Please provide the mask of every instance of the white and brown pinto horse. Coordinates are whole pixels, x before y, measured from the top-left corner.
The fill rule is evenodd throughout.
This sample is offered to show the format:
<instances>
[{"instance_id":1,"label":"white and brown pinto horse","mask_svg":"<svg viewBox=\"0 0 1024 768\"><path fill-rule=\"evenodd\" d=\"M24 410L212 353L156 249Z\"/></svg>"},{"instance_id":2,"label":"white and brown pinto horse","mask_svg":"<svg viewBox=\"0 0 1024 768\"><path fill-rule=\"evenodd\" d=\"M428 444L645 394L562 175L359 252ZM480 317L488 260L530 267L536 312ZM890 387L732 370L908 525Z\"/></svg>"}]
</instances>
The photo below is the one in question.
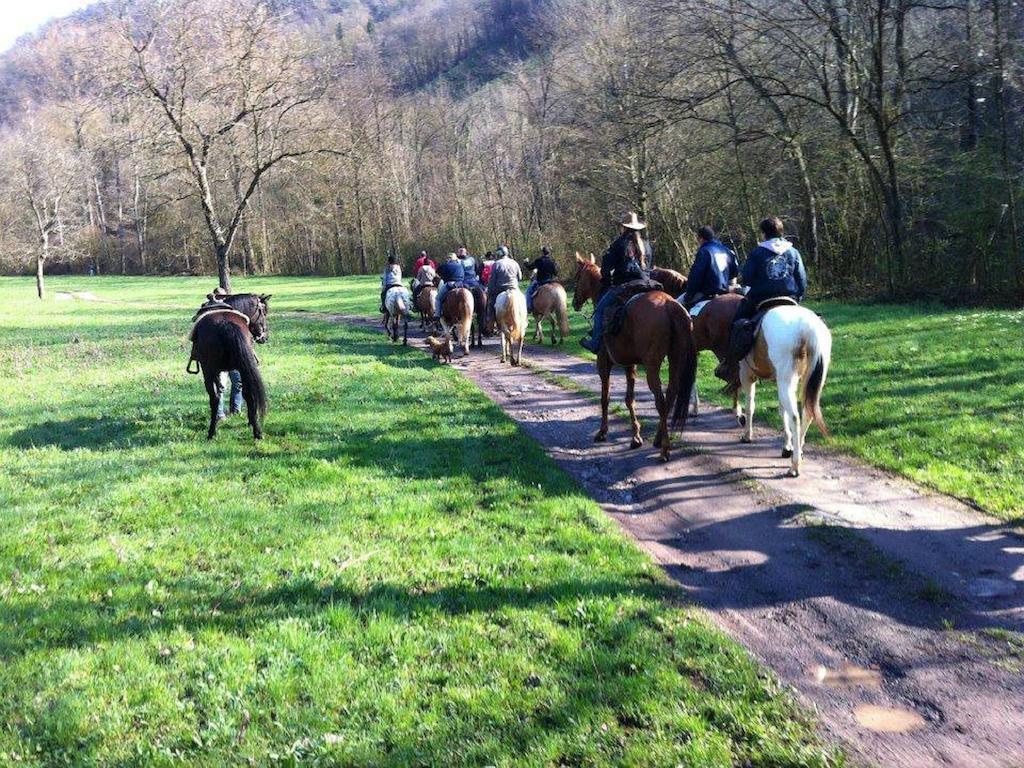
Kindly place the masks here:
<instances>
[{"instance_id":1,"label":"white and brown pinto horse","mask_svg":"<svg viewBox=\"0 0 1024 768\"><path fill-rule=\"evenodd\" d=\"M501 292L495 299L495 316L499 332L501 336L502 362L508 361L514 366L520 365L522 350L526 333L528 320L525 296L517 287Z\"/></svg>"},{"instance_id":2,"label":"white and brown pinto horse","mask_svg":"<svg viewBox=\"0 0 1024 768\"><path fill-rule=\"evenodd\" d=\"M774 307L765 314L753 350L740 363L740 386L745 402L745 412L738 417L744 431L741 441L748 443L752 441L756 383L760 380L776 380L778 389L779 407L784 426L785 444L782 453L783 458L792 458L788 476L797 477L801 471L802 451L807 431L812 420L825 437L829 434L820 409L820 399L831 360L832 336L826 325L813 311L794 304ZM802 386L803 393L802 414L798 395Z\"/></svg>"}]
</instances>

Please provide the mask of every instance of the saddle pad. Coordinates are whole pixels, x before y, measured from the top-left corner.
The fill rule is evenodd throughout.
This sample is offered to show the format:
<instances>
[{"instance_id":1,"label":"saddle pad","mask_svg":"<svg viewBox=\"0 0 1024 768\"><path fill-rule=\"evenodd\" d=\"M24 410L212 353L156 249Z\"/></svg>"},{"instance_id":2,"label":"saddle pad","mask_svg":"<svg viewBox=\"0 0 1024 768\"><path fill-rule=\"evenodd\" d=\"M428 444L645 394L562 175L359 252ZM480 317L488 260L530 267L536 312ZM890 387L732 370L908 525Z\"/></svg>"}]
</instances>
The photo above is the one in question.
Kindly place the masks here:
<instances>
[{"instance_id":1,"label":"saddle pad","mask_svg":"<svg viewBox=\"0 0 1024 768\"><path fill-rule=\"evenodd\" d=\"M711 300L703 300L694 305L689 311L691 318L696 318L700 313L706 306Z\"/></svg>"},{"instance_id":2,"label":"saddle pad","mask_svg":"<svg viewBox=\"0 0 1024 768\"><path fill-rule=\"evenodd\" d=\"M189 334L189 340L194 342L194 336L195 330L199 322L208 317L215 314L233 314L245 320L247 327L249 324L249 318L243 313L231 308L213 308L207 311L203 311L194 318L193 325Z\"/></svg>"}]
</instances>

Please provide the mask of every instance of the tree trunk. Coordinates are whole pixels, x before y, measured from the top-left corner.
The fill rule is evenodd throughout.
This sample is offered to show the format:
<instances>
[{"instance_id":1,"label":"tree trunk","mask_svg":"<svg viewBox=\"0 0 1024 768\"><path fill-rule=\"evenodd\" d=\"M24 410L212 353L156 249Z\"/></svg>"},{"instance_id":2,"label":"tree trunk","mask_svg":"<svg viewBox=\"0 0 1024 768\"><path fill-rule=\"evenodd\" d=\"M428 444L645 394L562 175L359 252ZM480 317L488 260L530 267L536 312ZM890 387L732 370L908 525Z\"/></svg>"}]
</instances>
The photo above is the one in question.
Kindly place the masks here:
<instances>
[{"instance_id":1,"label":"tree trunk","mask_svg":"<svg viewBox=\"0 0 1024 768\"><path fill-rule=\"evenodd\" d=\"M231 287L228 254L228 244L217 244L216 249L218 268L219 286L229 293L231 292Z\"/></svg>"},{"instance_id":2,"label":"tree trunk","mask_svg":"<svg viewBox=\"0 0 1024 768\"><path fill-rule=\"evenodd\" d=\"M44 266L48 253L48 233L44 233L41 239L40 247L40 251L37 255L36 266L36 285L38 298L42 301L45 297L44 272Z\"/></svg>"}]
</instances>

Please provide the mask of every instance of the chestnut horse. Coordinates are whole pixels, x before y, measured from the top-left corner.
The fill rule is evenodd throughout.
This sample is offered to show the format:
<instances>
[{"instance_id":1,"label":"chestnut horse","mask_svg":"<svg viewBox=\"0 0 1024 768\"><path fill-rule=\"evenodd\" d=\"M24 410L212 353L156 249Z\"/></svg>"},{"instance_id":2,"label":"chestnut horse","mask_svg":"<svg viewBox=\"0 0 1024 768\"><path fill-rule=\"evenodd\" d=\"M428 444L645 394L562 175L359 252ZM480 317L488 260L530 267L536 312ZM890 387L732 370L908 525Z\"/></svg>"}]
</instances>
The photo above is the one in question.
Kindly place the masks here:
<instances>
[{"instance_id":1,"label":"chestnut horse","mask_svg":"<svg viewBox=\"0 0 1024 768\"><path fill-rule=\"evenodd\" d=\"M420 314L420 328L424 329L435 322L434 313L435 300L438 288L433 285L425 285L418 294L415 302L416 308Z\"/></svg>"},{"instance_id":2,"label":"chestnut horse","mask_svg":"<svg viewBox=\"0 0 1024 768\"><path fill-rule=\"evenodd\" d=\"M614 337L604 336L597 360L597 367L601 382L601 424L594 441L607 440L610 378L612 365L624 366L626 374L626 389L625 402L630 414L633 432L631 447L636 448L643 444L634 404L634 393L637 365L645 366L647 383L654 397L659 417L659 426L653 445L661 449L661 459L666 462L670 456L669 412L673 411L671 428L683 430L687 415L687 395L692 389L696 377L697 355L692 335L692 325L688 313L673 297L662 291L653 291L641 295L630 303L622 331ZM602 292L600 270L592 260L584 260L577 254L576 284L573 305L578 312L588 300L597 303ZM669 360L669 381L667 393L662 390L660 374L662 364L667 356Z\"/></svg>"},{"instance_id":3,"label":"chestnut horse","mask_svg":"<svg viewBox=\"0 0 1024 768\"><path fill-rule=\"evenodd\" d=\"M729 350L732 324L743 295L730 293L718 296L708 301L693 319L693 337L698 351L711 350L720 362L724 360ZM699 410L699 397L696 384L690 397L694 415ZM733 395L733 411L742 424L742 417L737 393Z\"/></svg>"},{"instance_id":4,"label":"chestnut horse","mask_svg":"<svg viewBox=\"0 0 1024 768\"><path fill-rule=\"evenodd\" d=\"M543 344L543 322L549 321L552 345L563 343L569 332L569 324L567 310L567 296L564 288L559 282L548 282L538 288L533 298L532 305L532 314L536 322L534 341ZM556 339L556 328L559 334Z\"/></svg>"},{"instance_id":5,"label":"chestnut horse","mask_svg":"<svg viewBox=\"0 0 1024 768\"><path fill-rule=\"evenodd\" d=\"M650 272L651 279L661 283L666 293L674 297L678 297L685 291L687 280L686 276L674 270L666 268L653 268Z\"/></svg>"},{"instance_id":6,"label":"chestnut horse","mask_svg":"<svg viewBox=\"0 0 1024 768\"><path fill-rule=\"evenodd\" d=\"M470 353L472 326L474 318L474 300L472 292L462 286L448 291L444 298L440 321L445 334L453 333L455 340L463 346L464 356Z\"/></svg>"}]
</instances>

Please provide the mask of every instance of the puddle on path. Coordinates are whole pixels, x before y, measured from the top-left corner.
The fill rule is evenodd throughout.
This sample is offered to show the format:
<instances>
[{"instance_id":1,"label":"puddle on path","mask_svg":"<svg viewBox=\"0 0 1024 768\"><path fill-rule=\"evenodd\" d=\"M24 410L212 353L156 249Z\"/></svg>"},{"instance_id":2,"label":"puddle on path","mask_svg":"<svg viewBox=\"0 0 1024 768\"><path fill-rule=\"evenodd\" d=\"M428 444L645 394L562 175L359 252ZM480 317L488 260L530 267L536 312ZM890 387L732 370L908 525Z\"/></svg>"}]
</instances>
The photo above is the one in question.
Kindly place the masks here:
<instances>
[{"instance_id":1,"label":"puddle on path","mask_svg":"<svg viewBox=\"0 0 1024 768\"><path fill-rule=\"evenodd\" d=\"M875 732L894 733L901 733L919 729L925 726L925 719L917 713L907 709L886 707L875 705L859 705L854 711L857 722L862 726Z\"/></svg>"}]
</instances>

